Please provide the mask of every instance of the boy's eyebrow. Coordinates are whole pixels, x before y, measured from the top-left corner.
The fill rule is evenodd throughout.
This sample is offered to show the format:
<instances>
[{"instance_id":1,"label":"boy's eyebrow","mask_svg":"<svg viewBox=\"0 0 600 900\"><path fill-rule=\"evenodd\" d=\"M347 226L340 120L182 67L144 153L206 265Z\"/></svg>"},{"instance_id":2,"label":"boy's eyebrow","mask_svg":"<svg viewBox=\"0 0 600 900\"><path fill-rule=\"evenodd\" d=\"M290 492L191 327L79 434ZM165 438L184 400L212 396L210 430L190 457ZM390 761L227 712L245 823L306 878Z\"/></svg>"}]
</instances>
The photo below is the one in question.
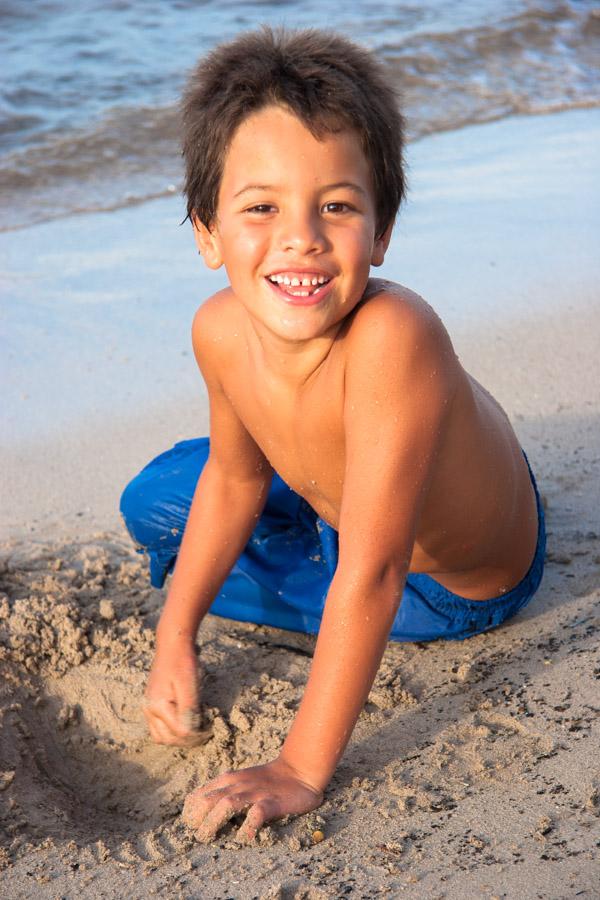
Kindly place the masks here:
<instances>
[{"instance_id":1,"label":"boy's eyebrow","mask_svg":"<svg viewBox=\"0 0 600 900\"><path fill-rule=\"evenodd\" d=\"M346 181L327 185L322 188L323 192L345 188L353 191L363 196L367 196L366 191L358 184ZM252 191L272 191L277 190L277 186L266 184L248 184L234 194L234 199L245 193Z\"/></svg>"},{"instance_id":2,"label":"boy's eyebrow","mask_svg":"<svg viewBox=\"0 0 600 900\"><path fill-rule=\"evenodd\" d=\"M254 190L263 190L261 191L269 190L273 190L275 186L271 185L250 184L245 186L234 194L234 199L245 193Z\"/></svg>"},{"instance_id":3,"label":"boy's eyebrow","mask_svg":"<svg viewBox=\"0 0 600 900\"><path fill-rule=\"evenodd\" d=\"M352 190L355 192L364 196L368 196L367 195L366 191L359 185L355 183L345 181L347 182L339 182L326 186L322 189L325 191L341 189L343 188Z\"/></svg>"}]
</instances>

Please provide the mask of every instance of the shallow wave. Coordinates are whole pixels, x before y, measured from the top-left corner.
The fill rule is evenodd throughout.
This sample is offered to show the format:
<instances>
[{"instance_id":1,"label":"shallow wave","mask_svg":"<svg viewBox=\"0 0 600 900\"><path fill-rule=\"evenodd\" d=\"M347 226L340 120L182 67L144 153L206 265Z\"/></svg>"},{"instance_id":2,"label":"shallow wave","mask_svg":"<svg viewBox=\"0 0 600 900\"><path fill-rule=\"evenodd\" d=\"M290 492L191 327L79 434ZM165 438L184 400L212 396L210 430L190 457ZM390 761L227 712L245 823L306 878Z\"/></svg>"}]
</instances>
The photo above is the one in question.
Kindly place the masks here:
<instances>
[{"instance_id":1,"label":"shallow wave","mask_svg":"<svg viewBox=\"0 0 600 900\"><path fill-rule=\"evenodd\" d=\"M600 104L599 80L600 68L600 9L581 13L567 4L556 4L549 8L531 11L496 22L492 25L455 31L451 34L431 34L381 47L406 101L410 130L413 137L492 120L515 114L536 114Z\"/></svg>"},{"instance_id":2,"label":"shallow wave","mask_svg":"<svg viewBox=\"0 0 600 900\"><path fill-rule=\"evenodd\" d=\"M422 33L394 41L382 41L374 49L386 61L406 111L409 139L514 115L538 114L599 105L600 10L580 9L568 3L550 3L490 24L443 33ZM108 210L174 192L182 177L178 146L178 113L173 104L154 107L143 106L110 110L88 127L35 131L36 119L15 113L13 118L4 115L4 131L13 135L20 129L27 146L9 151L0 160L0 188L6 200L0 219L1 231L81 211Z\"/></svg>"}]
</instances>

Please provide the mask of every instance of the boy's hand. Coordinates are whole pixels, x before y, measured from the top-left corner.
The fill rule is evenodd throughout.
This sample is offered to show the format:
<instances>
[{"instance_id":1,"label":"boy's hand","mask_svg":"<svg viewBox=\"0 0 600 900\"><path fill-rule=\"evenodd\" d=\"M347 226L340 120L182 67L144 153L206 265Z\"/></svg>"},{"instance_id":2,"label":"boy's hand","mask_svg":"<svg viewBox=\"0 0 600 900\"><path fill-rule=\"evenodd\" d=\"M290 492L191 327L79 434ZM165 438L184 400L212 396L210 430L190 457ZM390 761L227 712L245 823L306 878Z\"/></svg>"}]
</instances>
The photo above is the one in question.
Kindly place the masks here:
<instances>
[{"instance_id":1,"label":"boy's hand","mask_svg":"<svg viewBox=\"0 0 600 900\"><path fill-rule=\"evenodd\" d=\"M197 660L193 641L186 637L177 637L158 644L145 692L144 713L151 737L156 743L185 746L193 746L206 740L208 735L200 730L199 699L199 684Z\"/></svg>"},{"instance_id":2,"label":"boy's hand","mask_svg":"<svg viewBox=\"0 0 600 900\"><path fill-rule=\"evenodd\" d=\"M247 812L246 818L237 833L237 839L243 843L252 842L261 826L268 821L291 815L296 815L309 812L320 806L323 801L323 792L313 788L301 780L290 766L278 757L270 763L220 775L206 785L189 794L185 801L182 816L184 823L196 830L196 838L202 842L209 842L215 838L219 830L237 814Z\"/></svg>"}]
</instances>

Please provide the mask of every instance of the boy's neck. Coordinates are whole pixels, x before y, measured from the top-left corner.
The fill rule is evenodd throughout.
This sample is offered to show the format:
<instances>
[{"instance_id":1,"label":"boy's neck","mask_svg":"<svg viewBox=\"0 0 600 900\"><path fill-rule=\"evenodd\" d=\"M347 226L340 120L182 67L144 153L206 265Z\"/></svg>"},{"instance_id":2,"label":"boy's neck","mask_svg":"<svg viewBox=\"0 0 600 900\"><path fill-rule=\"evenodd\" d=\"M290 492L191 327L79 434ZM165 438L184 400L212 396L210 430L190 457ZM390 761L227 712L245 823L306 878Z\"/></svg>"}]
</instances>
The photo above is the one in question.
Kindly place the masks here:
<instances>
[{"instance_id":1,"label":"boy's neck","mask_svg":"<svg viewBox=\"0 0 600 900\"><path fill-rule=\"evenodd\" d=\"M291 388L301 388L315 373L327 359L339 332L344 325L344 321L338 323L325 334L306 340L290 341L269 331L265 326L248 316L247 321L248 343L251 353L257 357L265 372Z\"/></svg>"}]
</instances>

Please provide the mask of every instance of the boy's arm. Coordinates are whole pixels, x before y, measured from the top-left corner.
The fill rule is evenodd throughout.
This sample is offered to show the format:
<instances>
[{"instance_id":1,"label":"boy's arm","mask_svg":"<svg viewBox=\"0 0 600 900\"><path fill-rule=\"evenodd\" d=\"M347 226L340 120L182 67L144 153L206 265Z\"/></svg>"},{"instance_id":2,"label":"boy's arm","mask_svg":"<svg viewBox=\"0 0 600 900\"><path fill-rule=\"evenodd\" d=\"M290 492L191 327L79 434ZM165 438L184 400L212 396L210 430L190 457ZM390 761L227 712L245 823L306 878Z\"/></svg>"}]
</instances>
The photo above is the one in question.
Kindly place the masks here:
<instances>
[{"instance_id":1,"label":"boy's arm","mask_svg":"<svg viewBox=\"0 0 600 900\"><path fill-rule=\"evenodd\" d=\"M210 301L196 315L193 330L193 346L209 392L211 441L209 457L197 485L165 605L157 629L156 654L146 692L145 712L152 738L163 743L179 743L187 738L193 738L192 729L197 697L194 645L197 629L223 582L246 545L264 507L272 476L272 468L237 416L224 392L218 375L219 363L216 352L222 345L213 332L220 327L210 306L216 301Z\"/></svg>"},{"instance_id":2,"label":"boy's arm","mask_svg":"<svg viewBox=\"0 0 600 900\"><path fill-rule=\"evenodd\" d=\"M377 671L402 594L422 502L425 497L455 386L457 363L445 330L433 313L416 312L388 295L372 299L358 312L349 338L345 404L346 468L339 530L340 550L338 566L328 594L308 683L297 717L277 759L267 765L221 776L189 799L185 813L189 823L199 826L199 838L210 839L221 825L237 811L250 808L239 837L250 840L265 820L308 810L318 805L347 743Z\"/></svg>"},{"instance_id":3,"label":"boy's arm","mask_svg":"<svg viewBox=\"0 0 600 900\"><path fill-rule=\"evenodd\" d=\"M384 294L363 306L349 347L345 399L346 467L339 528L339 557L337 569L328 594L308 684L298 714L280 754L308 782L321 790L328 784L372 686L400 602L413 549L417 526L455 389L458 366L450 340L439 319L427 308L419 313Z\"/></svg>"}]
</instances>

